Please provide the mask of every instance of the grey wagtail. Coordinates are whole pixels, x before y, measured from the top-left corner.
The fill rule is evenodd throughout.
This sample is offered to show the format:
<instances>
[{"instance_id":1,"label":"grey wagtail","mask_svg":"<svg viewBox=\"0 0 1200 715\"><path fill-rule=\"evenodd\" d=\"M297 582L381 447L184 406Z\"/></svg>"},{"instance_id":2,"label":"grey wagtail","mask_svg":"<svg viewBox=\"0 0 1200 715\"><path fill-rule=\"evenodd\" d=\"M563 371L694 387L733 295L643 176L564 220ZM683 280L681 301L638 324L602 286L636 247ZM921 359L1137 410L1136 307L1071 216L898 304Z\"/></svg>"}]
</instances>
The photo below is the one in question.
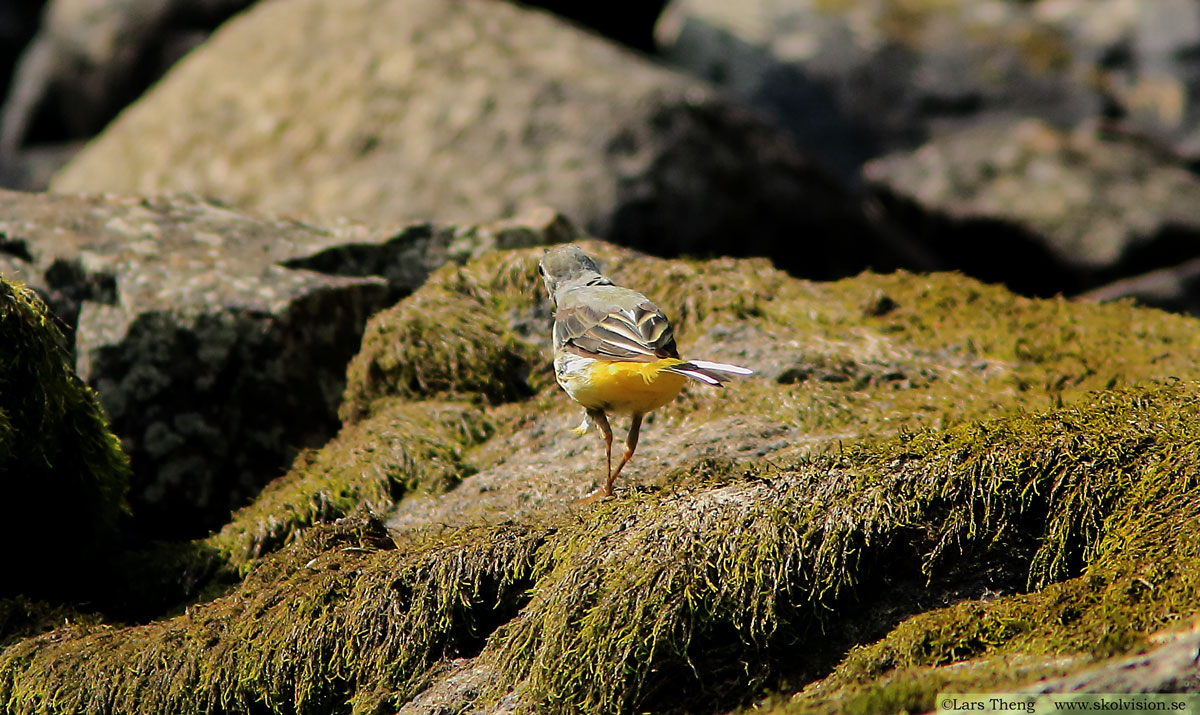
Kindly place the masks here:
<instances>
[{"instance_id":1,"label":"grey wagtail","mask_svg":"<svg viewBox=\"0 0 1200 715\"><path fill-rule=\"evenodd\" d=\"M748 375L754 371L739 366L680 358L670 323L661 310L641 293L612 284L593 260L575 245L562 245L547 250L538 267L555 308L553 328L553 351L556 379L567 394L586 409L586 416L575 432L585 434L590 423L596 424L604 435L608 473L604 485L589 497L612 496L615 479L636 451L642 417L674 399L688 378L719 387L729 374ZM630 413L631 421L625 452L614 471L612 467L612 431L607 418L609 412Z\"/></svg>"}]
</instances>

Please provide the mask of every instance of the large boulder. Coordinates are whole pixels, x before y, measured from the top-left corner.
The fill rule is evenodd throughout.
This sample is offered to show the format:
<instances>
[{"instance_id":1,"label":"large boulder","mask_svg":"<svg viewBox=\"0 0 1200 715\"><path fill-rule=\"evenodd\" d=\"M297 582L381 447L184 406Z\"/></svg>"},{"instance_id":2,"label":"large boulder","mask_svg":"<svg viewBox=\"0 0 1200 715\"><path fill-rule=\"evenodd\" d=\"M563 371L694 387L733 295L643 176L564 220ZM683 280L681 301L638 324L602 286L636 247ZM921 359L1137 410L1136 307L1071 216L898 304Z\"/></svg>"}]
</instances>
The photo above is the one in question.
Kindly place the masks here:
<instances>
[{"instance_id":1,"label":"large boulder","mask_svg":"<svg viewBox=\"0 0 1200 715\"><path fill-rule=\"evenodd\" d=\"M328 220L347 217L380 226L406 220L487 221L537 205L552 205L593 234L660 253L771 255L786 267L808 276L846 275L869 265L887 269L908 260L902 249L880 239L853 197L799 154L787 139L707 87L541 12L489 0L437 3L414 0L286 0L256 5L231 21L130 108L56 176L51 186L58 191L195 192L259 211Z\"/></svg>"},{"instance_id":2,"label":"large boulder","mask_svg":"<svg viewBox=\"0 0 1200 715\"><path fill-rule=\"evenodd\" d=\"M870 162L863 170L869 190L922 245L954 266L984 280L1000 281L1026 294L1076 293L1127 277L1193 260L1200 251L1200 180L1176 159L1136 138L1108 133L1091 123L1064 132L1036 119L984 124L948 134L912 152L899 153ZM1139 297L1167 308L1200 312L1194 277L1191 288L1172 292L1134 291Z\"/></svg>"},{"instance_id":3,"label":"large boulder","mask_svg":"<svg viewBox=\"0 0 1200 715\"><path fill-rule=\"evenodd\" d=\"M883 153L911 148L945 131L1000 118L1031 116L1064 125L1099 117L1113 118L1189 157L1200 157L1200 109L1191 90L1200 74L1195 57L1200 44L1200 7L1190 0L1127 1L1123 0L984 0L937 2L786 0L672 0L656 31L663 55L679 67L710 80L769 113L796 136L801 146L852 177L863 161Z\"/></svg>"},{"instance_id":4,"label":"large boulder","mask_svg":"<svg viewBox=\"0 0 1200 715\"><path fill-rule=\"evenodd\" d=\"M0 541L7 544L5 564L0 580L0 611L11 607L1 599L18 593L56 599L86 599L94 594L96 584L112 576L108 571L119 542L119 523L125 511L125 497L129 484L129 462L108 426L95 393L75 375L58 322L32 290L0 276L0 488L4 493L4 515L0 522ZM7 616L0 621L0 639L6 634Z\"/></svg>"},{"instance_id":5,"label":"large boulder","mask_svg":"<svg viewBox=\"0 0 1200 715\"><path fill-rule=\"evenodd\" d=\"M554 213L543 211L527 221L461 228L417 223L390 233L344 223L333 229L255 218L188 197L150 200L109 196L62 196L0 192L0 267L41 283L51 304L73 335L78 374L95 388L135 468L131 500L140 534L166 537L197 536L223 523L229 514L285 469L298 448L321 445L336 431L346 365L357 349L368 316L419 286L431 270L447 260L460 260L493 247L526 245L570 238L574 230Z\"/></svg>"},{"instance_id":6,"label":"large boulder","mask_svg":"<svg viewBox=\"0 0 1200 715\"><path fill-rule=\"evenodd\" d=\"M22 52L7 93L0 114L0 160L26 143L89 138L184 54L202 41L213 27L254 0L48 0L36 35Z\"/></svg>"},{"instance_id":7,"label":"large boulder","mask_svg":"<svg viewBox=\"0 0 1200 715\"><path fill-rule=\"evenodd\" d=\"M138 97L184 54L203 42L216 27L255 0L9 0L0 6L0 99L0 187L21 188L13 184L20 178L14 171L28 156L16 150L28 145L89 139L114 117L119 110ZM652 50L654 24L666 0L625 0L621 4L607 3L603 8L558 0L542 0L525 4L547 8L621 42L644 51ZM33 183L42 177L36 175L23 178Z\"/></svg>"},{"instance_id":8,"label":"large boulder","mask_svg":"<svg viewBox=\"0 0 1200 715\"><path fill-rule=\"evenodd\" d=\"M863 276L828 284L800 282L760 261L662 261L595 242L583 244L618 282L643 289L675 320L682 353L749 364L760 373L717 392L698 385L655 416L614 498L588 504L571 502L593 487L604 462L598 436L571 434L580 411L549 378L548 316L535 267L540 249L500 252L439 269L415 294L373 318L347 388L350 421L330 444L297 460L289 474L205 542L246 575L232 591L141 626L76 625L21 640L0 651L0 704L11 710L134 712L275 710L301 713L726 712L768 697L773 712L929 711L939 690L1064 689L1072 682L1102 682L1116 690L1187 683L1194 662L1176 649L1138 659L1156 664L1153 678L1133 677L1129 655L1177 637L1159 632L1200 617L1200 447L1196 320L1132 306L1027 299L955 274ZM453 315L467 329L436 332L437 317ZM420 375L397 366L438 354Z\"/></svg>"}]
</instances>

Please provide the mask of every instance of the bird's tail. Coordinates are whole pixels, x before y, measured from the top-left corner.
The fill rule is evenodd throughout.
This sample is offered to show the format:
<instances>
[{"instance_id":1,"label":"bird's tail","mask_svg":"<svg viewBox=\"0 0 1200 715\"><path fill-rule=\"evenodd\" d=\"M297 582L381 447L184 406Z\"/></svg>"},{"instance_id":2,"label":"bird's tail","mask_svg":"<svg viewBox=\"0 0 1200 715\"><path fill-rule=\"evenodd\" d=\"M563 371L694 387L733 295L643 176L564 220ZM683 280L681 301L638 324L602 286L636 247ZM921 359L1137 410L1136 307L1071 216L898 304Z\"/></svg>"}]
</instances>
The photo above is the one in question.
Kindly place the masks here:
<instances>
[{"instance_id":1,"label":"bird's tail","mask_svg":"<svg viewBox=\"0 0 1200 715\"><path fill-rule=\"evenodd\" d=\"M665 371L682 375L719 387L724 381L728 380L730 375L751 375L754 371L743 367L732 365L699 360L689 360L665 369Z\"/></svg>"}]
</instances>

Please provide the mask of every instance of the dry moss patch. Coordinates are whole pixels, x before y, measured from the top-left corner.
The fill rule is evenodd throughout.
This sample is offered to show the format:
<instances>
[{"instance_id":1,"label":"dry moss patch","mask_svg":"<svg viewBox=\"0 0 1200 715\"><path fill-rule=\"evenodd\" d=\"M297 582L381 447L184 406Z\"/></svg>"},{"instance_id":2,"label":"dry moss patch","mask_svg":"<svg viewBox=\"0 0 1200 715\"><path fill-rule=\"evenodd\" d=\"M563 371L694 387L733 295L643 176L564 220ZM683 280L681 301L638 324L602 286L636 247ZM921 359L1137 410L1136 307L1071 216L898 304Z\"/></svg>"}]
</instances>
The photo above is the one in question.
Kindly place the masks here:
<instances>
[{"instance_id":1,"label":"dry moss patch","mask_svg":"<svg viewBox=\"0 0 1200 715\"><path fill-rule=\"evenodd\" d=\"M349 366L346 396L339 413L344 422L354 422L369 413L373 401L383 396L399 396L407 399L440 398L477 400L492 404L524 398L535 392L529 381L542 359L536 348L521 340L483 304L466 296L432 286L423 289L391 310L378 314L368 323L362 349Z\"/></svg>"},{"instance_id":2,"label":"dry moss patch","mask_svg":"<svg viewBox=\"0 0 1200 715\"><path fill-rule=\"evenodd\" d=\"M1042 409L1068 403L1093 391L1167 377L1200 378L1194 358L1200 343L1194 320L1123 304L1100 305L1028 299L957 274L867 274L826 285L793 279L761 260L665 261L598 242L580 242L618 283L636 288L658 303L673 321L683 355L737 362L759 370L757 378L739 383L737 400L727 400L721 392L693 389L665 411L682 419L695 412L705 419L733 413L770 419L789 427L808 444L899 432L904 428L943 427L1017 408ZM460 394L490 403L518 400L542 389L557 390L549 369L550 310L535 268L542 249L495 252L461 265L446 265L408 300L376 317L364 338L364 347L350 373L344 417L366 414L374 398L388 394L408 399Z\"/></svg>"},{"instance_id":3,"label":"dry moss patch","mask_svg":"<svg viewBox=\"0 0 1200 715\"><path fill-rule=\"evenodd\" d=\"M760 261L660 261L600 244L587 244L616 280L652 296L674 320L683 354L748 364L761 374L723 392L689 391L649 425L628 481L613 500L569 509L548 485L579 480L602 459L595 440L587 445L549 425L573 426L577 409L553 387L548 348L549 313L535 271L539 250L500 252L439 270L416 294L373 322L347 387L347 425L333 443L307 457L208 543L246 574L241 586L182 615L133 628L74 627L17 643L0 652L0 710L360 712L395 709L447 672L488 675L486 692L464 688L446 708L513 706L528 712L703 712L736 707L767 692L784 693L778 708L886 706L917 702L949 681L976 688L1013 681L1012 662L1026 675L1059 672L1139 646L1146 633L1195 613L1197 495L1197 334L1195 321L1123 304L1102 306L1027 300L959 276L867 275L828 285L793 280ZM323 523L361 507L402 509L416 491L442 508L394 542L372 521L353 528ZM747 448L731 459L732 439Z\"/></svg>"},{"instance_id":4,"label":"dry moss patch","mask_svg":"<svg viewBox=\"0 0 1200 715\"><path fill-rule=\"evenodd\" d=\"M675 324L682 354L748 365L759 373L720 390L690 384L678 400L656 412L643 431L638 455L622 477L623 485L674 485L701 459L769 460L777 464L840 450L855 441L986 420L1022 410L1041 411L1087 399L1090 393L1168 377L1199 378L1200 333L1194 320L1125 304L1099 305L1028 299L959 275L868 274L826 285L793 279L761 260L665 261L597 242L580 242L618 283L638 288L659 303ZM549 349L550 309L535 267L542 249L495 252L461 265L445 265L411 299L381 316L366 338L360 365L390 360L405 364L424 355L429 339L419 331L386 331L383 325L412 325L425 300L473 320L485 320L524 356L519 370L509 370L483 338L445 347L460 357L438 363L502 385L518 381L532 397L495 404L476 393L476 402L496 427L491 437L465 454L476 475L439 499L402 502L393 523L418 529L425 520L463 525L481 517L526 519L530 512L587 492L603 465L603 451L595 432L580 439L566 431L578 423L581 411L553 382ZM378 396L417 401L445 393L441 387L412 391L405 383L369 382L366 370L351 373L347 404L367 415ZM465 382L450 381L450 392L470 391ZM615 418L615 428L625 429L624 417Z\"/></svg>"}]
</instances>

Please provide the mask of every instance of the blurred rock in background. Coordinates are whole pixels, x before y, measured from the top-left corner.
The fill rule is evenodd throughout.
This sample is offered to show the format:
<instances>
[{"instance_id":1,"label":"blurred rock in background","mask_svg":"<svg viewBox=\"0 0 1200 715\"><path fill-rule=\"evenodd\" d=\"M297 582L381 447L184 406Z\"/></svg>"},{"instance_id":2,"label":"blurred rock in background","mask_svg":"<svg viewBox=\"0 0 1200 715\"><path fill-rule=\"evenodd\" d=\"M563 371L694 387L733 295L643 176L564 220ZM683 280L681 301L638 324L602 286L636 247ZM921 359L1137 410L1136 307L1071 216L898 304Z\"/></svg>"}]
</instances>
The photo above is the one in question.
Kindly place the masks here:
<instances>
[{"instance_id":1,"label":"blurred rock in background","mask_svg":"<svg viewBox=\"0 0 1200 715\"><path fill-rule=\"evenodd\" d=\"M1200 108L1192 91L1200 77L1200 6L1191 0L1043 0L1032 2L1013 0L800 0L774 1L672 0L660 21L656 34L665 60L728 90L734 96L767 112L806 149L852 179L862 163L879 154L913 147L943 132L999 118L1032 116L1063 126L1098 117L1118 119L1191 159L1200 158Z\"/></svg>"},{"instance_id":2,"label":"blurred rock in background","mask_svg":"<svg viewBox=\"0 0 1200 715\"><path fill-rule=\"evenodd\" d=\"M856 197L795 149L785 136L699 82L668 70L548 14L488 0L439 4L409 0L288 0L255 6L227 24L77 155L51 182L55 191L197 192L248 210L328 221L342 216L380 226L412 220L489 221L541 204L557 208L591 234L661 254L767 255L800 274L826 278L911 264L912 259L864 215Z\"/></svg>"},{"instance_id":3,"label":"blurred rock in background","mask_svg":"<svg viewBox=\"0 0 1200 715\"><path fill-rule=\"evenodd\" d=\"M185 54L206 40L217 27L255 0L7 0L0 4L0 188L37 189L46 187L51 171L61 166L82 140L89 139L146 90ZM608 3L601 9L588 5L542 0L527 5L546 8L614 40L648 53L653 50L653 28L665 1ZM43 145L62 145L64 150L46 150Z\"/></svg>"},{"instance_id":4,"label":"blurred rock in background","mask_svg":"<svg viewBox=\"0 0 1200 715\"><path fill-rule=\"evenodd\" d=\"M1064 133L1039 120L1016 120L984 124L948 133L913 152L902 152L869 162L864 173L869 188L899 221L930 250L963 271L989 281L1003 282L1021 293L1045 296L1089 290L1118 279L1176 264L1195 257L1200 246L1200 181L1170 154L1142 138L1114 133L1093 122ZM1154 304L1173 309L1200 308L1183 296L1145 295Z\"/></svg>"},{"instance_id":5,"label":"blurred rock in background","mask_svg":"<svg viewBox=\"0 0 1200 715\"><path fill-rule=\"evenodd\" d=\"M101 403L134 468L130 498L136 517L134 530L139 538L183 538L206 534L286 467L298 449L323 444L336 430L347 364L356 351L368 316L420 286L431 271L448 260L461 260L489 249L568 240L574 231L554 212L538 212L525 221L461 229L415 224L391 234L344 223L332 229L247 216L190 198L78 197L0 191L0 273L38 289L62 321L79 376L98 391Z\"/></svg>"}]
</instances>

